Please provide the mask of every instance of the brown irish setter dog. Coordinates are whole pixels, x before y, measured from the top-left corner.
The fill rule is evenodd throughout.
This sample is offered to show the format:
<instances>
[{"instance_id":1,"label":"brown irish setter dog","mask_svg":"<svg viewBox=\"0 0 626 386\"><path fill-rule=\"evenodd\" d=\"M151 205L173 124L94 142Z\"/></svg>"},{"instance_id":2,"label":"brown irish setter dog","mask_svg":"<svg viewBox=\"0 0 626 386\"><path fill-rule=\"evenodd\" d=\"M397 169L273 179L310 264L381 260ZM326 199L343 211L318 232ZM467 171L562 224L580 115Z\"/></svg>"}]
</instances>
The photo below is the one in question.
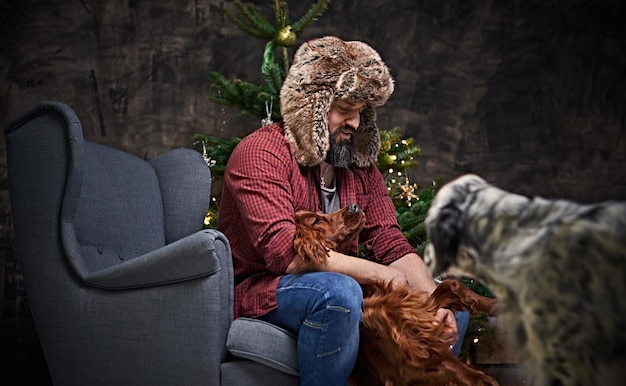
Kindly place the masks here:
<instances>
[{"instance_id":1,"label":"brown irish setter dog","mask_svg":"<svg viewBox=\"0 0 626 386\"><path fill-rule=\"evenodd\" d=\"M401 286L379 283L363 285L364 304L359 355L351 377L351 383L358 386L391 385L498 385L497 381L483 373L468 366L455 357L444 337L443 325L434 323L437 309L443 307L454 311L469 310L473 312L492 314L496 305L495 300L477 295L457 280L444 280L431 295ZM301 270L311 270L324 265L330 249L345 253L357 237L365 224L365 216L355 203L329 214L300 211L296 213L296 233L294 244Z\"/></svg>"}]
</instances>

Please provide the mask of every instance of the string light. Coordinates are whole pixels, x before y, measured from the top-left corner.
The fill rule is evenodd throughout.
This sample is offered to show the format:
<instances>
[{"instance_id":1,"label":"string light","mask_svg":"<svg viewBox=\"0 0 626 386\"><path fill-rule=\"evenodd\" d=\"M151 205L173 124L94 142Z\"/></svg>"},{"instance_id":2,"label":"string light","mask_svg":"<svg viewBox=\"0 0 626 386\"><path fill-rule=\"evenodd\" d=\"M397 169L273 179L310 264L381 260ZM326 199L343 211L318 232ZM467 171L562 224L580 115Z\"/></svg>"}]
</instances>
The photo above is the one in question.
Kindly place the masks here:
<instances>
[{"instance_id":1,"label":"string light","mask_svg":"<svg viewBox=\"0 0 626 386\"><path fill-rule=\"evenodd\" d=\"M207 212L204 219L204 224L205 226L209 226L213 220L214 216L213 215L210 211L207 211Z\"/></svg>"}]
</instances>

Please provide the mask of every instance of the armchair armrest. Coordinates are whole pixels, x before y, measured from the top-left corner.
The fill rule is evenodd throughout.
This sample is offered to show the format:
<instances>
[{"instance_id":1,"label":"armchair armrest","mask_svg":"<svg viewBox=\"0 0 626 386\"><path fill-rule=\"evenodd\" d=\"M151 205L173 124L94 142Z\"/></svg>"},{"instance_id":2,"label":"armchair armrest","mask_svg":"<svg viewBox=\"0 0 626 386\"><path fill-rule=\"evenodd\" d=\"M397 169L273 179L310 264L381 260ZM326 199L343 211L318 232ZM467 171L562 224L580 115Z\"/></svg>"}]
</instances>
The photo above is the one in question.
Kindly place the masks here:
<instances>
[{"instance_id":1,"label":"armchair armrest","mask_svg":"<svg viewBox=\"0 0 626 386\"><path fill-rule=\"evenodd\" d=\"M87 285L106 289L117 290L153 286L174 283L210 275L220 271L220 260L230 256L221 256L230 253L229 245L225 237L220 232L213 230L203 230L165 246L161 248L118 265L90 273L84 280ZM215 245L218 243L224 243L222 248Z\"/></svg>"}]
</instances>

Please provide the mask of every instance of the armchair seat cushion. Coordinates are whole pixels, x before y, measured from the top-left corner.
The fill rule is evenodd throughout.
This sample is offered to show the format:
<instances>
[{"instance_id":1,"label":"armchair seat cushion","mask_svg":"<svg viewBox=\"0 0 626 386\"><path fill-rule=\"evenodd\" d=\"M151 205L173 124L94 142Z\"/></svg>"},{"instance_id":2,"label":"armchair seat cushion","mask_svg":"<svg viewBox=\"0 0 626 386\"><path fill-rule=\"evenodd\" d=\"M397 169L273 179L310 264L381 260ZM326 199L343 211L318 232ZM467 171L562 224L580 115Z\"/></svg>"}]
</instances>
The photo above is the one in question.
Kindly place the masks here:
<instances>
[{"instance_id":1,"label":"armchair seat cushion","mask_svg":"<svg viewBox=\"0 0 626 386\"><path fill-rule=\"evenodd\" d=\"M236 357L247 359L260 363L285 373L298 376L299 372L298 360L296 344L296 336L279 327L259 319L241 317L234 320L230 328L227 340L226 347L229 352Z\"/></svg>"}]
</instances>

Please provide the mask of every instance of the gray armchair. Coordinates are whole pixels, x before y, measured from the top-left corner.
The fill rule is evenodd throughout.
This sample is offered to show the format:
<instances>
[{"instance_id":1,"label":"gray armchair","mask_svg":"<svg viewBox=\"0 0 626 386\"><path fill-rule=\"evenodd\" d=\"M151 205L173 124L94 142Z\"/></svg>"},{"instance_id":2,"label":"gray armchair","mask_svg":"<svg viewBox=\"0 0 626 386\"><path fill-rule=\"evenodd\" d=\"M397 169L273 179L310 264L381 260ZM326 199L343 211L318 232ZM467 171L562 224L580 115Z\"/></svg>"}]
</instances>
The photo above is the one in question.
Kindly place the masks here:
<instances>
[{"instance_id":1,"label":"gray armchair","mask_svg":"<svg viewBox=\"0 0 626 386\"><path fill-rule=\"evenodd\" d=\"M233 275L229 243L219 231L200 229L208 205L211 183L210 171L198 152L188 149L172 150L150 161L83 139L81 123L70 107L59 102L42 102L6 126L8 171L13 219L30 307L53 383L64 385L298 385L295 339L281 329L263 322L243 318L232 322Z\"/></svg>"}]
</instances>

